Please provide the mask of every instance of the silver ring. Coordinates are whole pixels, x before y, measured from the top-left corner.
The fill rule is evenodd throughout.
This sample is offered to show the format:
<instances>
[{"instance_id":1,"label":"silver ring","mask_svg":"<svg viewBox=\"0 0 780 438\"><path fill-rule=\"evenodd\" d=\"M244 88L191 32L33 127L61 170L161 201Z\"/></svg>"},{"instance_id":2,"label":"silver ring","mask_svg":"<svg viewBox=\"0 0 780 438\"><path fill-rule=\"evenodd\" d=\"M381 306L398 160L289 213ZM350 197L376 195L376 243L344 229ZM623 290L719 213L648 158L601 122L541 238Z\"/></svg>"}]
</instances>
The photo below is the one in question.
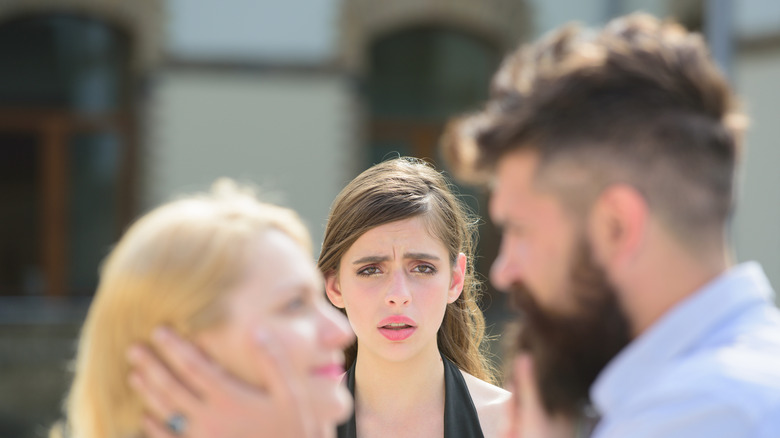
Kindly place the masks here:
<instances>
[{"instance_id":1,"label":"silver ring","mask_svg":"<svg viewBox=\"0 0 780 438\"><path fill-rule=\"evenodd\" d=\"M187 418L183 415L179 413L175 413L168 418L166 422L166 426L174 435L179 436L183 435L187 427Z\"/></svg>"}]
</instances>

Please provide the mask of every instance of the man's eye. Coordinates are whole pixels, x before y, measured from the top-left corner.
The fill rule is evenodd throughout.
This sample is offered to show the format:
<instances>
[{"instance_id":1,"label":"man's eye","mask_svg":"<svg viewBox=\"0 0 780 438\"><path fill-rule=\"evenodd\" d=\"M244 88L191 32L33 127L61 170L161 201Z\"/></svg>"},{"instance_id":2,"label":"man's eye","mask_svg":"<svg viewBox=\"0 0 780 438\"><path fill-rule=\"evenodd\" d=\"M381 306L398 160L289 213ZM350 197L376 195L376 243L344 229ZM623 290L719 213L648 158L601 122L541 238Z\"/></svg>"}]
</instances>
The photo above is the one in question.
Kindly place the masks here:
<instances>
[{"instance_id":1,"label":"man's eye","mask_svg":"<svg viewBox=\"0 0 780 438\"><path fill-rule=\"evenodd\" d=\"M512 225L514 226L504 228L504 233L517 238L523 237L525 233L525 229L523 226L517 225Z\"/></svg>"},{"instance_id":2,"label":"man's eye","mask_svg":"<svg viewBox=\"0 0 780 438\"><path fill-rule=\"evenodd\" d=\"M357 273L358 275L363 276L369 276L374 275L380 273L380 271L378 267L374 266L370 266L360 269Z\"/></svg>"},{"instance_id":3,"label":"man's eye","mask_svg":"<svg viewBox=\"0 0 780 438\"><path fill-rule=\"evenodd\" d=\"M437 272L436 268L434 266L426 264L422 264L414 267L414 271L425 274L433 274Z\"/></svg>"}]
</instances>

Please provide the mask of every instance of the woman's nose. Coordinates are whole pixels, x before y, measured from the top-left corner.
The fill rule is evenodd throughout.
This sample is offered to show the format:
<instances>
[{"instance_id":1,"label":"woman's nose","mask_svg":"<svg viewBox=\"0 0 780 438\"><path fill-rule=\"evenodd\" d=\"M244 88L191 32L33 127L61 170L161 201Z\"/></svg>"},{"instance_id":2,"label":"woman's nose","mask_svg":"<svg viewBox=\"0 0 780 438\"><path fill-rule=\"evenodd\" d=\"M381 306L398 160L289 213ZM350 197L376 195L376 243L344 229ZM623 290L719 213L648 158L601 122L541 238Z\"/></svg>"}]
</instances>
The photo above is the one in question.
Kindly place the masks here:
<instances>
[{"instance_id":1,"label":"woman's nose","mask_svg":"<svg viewBox=\"0 0 780 438\"><path fill-rule=\"evenodd\" d=\"M411 296L408 283L404 276L398 273L391 277L391 284L390 284L385 297L386 304L393 306L407 306L411 301Z\"/></svg>"},{"instance_id":2,"label":"woman's nose","mask_svg":"<svg viewBox=\"0 0 780 438\"><path fill-rule=\"evenodd\" d=\"M331 306L323 303L321 330L320 328L320 334L327 344L342 349L352 344L355 339L355 335L345 315Z\"/></svg>"}]
</instances>

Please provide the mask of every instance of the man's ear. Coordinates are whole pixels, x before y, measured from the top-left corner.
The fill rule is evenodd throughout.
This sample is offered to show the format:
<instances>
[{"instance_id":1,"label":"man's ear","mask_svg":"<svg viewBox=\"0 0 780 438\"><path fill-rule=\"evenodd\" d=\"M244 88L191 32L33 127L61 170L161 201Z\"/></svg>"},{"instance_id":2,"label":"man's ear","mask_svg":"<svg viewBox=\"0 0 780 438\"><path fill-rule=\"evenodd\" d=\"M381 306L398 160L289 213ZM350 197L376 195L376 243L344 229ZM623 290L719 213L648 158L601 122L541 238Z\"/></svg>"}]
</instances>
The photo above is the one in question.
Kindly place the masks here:
<instances>
[{"instance_id":1,"label":"man's ear","mask_svg":"<svg viewBox=\"0 0 780 438\"><path fill-rule=\"evenodd\" d=\"M636 188L626 184L616 184L606 188L597 199L591 211L588 230L594 256L604 266L619 265L630 261L641 248L647 229L649 211L646 199Z\"/></svg>"},{"instance_id":2,"label":"man's ear","mask_svg":"<svg viewBox=\"0 0 780 438\"><path fill-rule=\"evenodd\" d=\"M342 294L340 290L340 286L338 276L335 272L331 272L325 276L325 283L326 293L331 303L338 308L342 309L345 307Z\"/></svg>"},{"instance_id":3,"label":"man's ear","mask_svg":"<svg viewBox=\"0 0 780 438\"><path fill-rule=\"evenodd\" d=\"M467 258L465 254L461 253L460 252L452 269L451 282L448 292L448 303L454 303L461 294L464 286Z\"/></svg>"}]
</instances>

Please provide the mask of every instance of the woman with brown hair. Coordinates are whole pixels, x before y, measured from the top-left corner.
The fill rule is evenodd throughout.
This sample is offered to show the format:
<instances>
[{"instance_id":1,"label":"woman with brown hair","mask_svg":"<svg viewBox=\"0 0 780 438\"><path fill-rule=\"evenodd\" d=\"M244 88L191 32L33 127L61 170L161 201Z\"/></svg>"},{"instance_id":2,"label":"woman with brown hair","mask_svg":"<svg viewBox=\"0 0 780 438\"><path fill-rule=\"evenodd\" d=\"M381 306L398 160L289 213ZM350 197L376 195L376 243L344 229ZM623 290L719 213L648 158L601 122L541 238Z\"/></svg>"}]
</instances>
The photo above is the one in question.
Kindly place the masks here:
<instances>
[{"instance_id":1,"label":"woman with brown hair","mask_svg":"<svg viewBox=\"0 0 780 438\"><path fill-rule=\"evenodd\" d=\"M484 334L484 319L476 303L479 287L473 271L474 222L449 187L444 177L423 161L409 158L396 158L371 167L348 184L333 203L318 264L326 279L326 292L331 302L345 312L358 339L346 352L347 383L355 398L355 413L348 422L339 427L338 436L346 438L399 436L410 437L493 437L509 393L489 383L493 378L490 365L479 348Z\"/></svg>"}]
</instances>

